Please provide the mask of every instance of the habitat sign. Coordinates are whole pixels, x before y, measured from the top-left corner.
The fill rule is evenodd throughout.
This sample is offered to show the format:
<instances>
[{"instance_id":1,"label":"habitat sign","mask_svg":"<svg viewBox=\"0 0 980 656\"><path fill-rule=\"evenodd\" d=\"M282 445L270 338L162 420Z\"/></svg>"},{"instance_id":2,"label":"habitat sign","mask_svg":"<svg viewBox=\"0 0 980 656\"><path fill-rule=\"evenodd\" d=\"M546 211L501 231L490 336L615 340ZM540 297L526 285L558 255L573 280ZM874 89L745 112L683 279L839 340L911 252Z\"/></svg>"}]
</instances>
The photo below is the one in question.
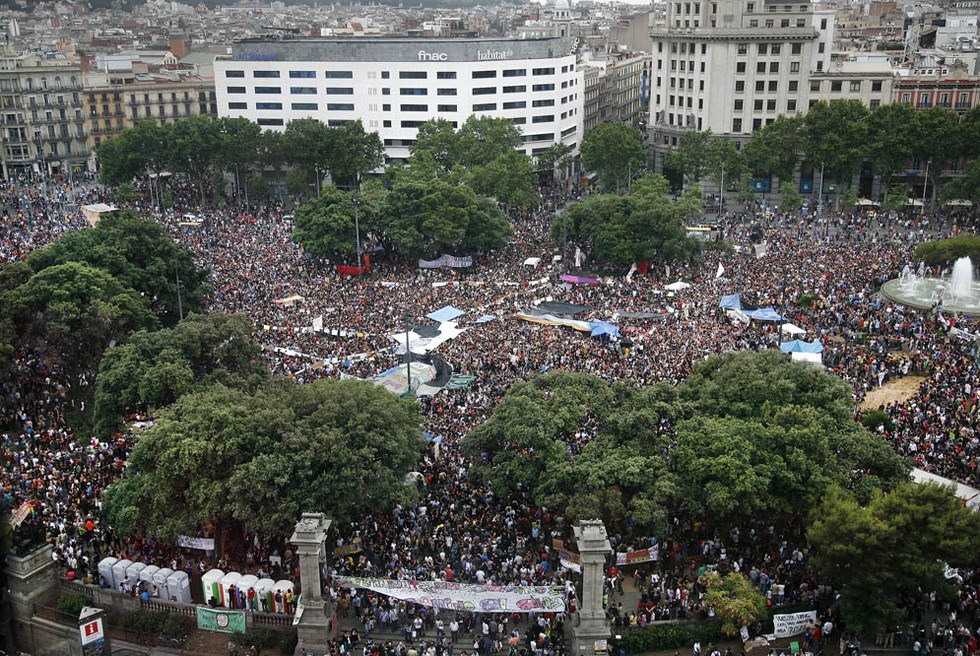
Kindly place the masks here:
<instances>
[{"instance_id":1,"label":"habitat sign","mask_svg":"<svg viewBox=\"0 0 980 656\"><path fill-rule=\"evenodd\" d=\"M244 633L246 629L245 611L236 610L215 609L197 606L197 628L203 630L226 633Z\"/></svg>"},{"instance_id":2,"label":"habitat sign","mask_svg":"<svg viewBox=\"0 0 980 656\"><path fill-rule=\"evenodd\" d=\"M799 613L775 615L773 617L775 638L780 638L794 636L804 632L807 626L816 624L817 616L816 611L808 611Z\"/></svg>"},{"instance_id":3,"label":"habitat sign","mask_svg":"<svg viewBox=\"0 0 980 656\"><path fill-rule=\"evenodd\" d=\"M566 609L563 590L560 586L497 586L438 581L397 580L389 579L351 577L336 577L341 584L366 589L397 599L433 608L473 612L562 612Z\"/></svg>"}]
</instances>

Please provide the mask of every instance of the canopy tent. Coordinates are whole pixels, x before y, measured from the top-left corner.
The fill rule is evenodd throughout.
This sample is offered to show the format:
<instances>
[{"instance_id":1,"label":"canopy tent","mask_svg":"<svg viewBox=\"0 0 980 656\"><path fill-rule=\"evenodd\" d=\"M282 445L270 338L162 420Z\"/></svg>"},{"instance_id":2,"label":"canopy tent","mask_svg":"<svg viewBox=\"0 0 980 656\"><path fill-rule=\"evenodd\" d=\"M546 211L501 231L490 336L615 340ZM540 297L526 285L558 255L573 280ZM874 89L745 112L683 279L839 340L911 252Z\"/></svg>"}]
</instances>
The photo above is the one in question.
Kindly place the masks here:
<instances>
[{"instance_id":1,"label":"canopy tent","mask_svg":"<svg viewBox=\"0 0 980 656\"><path fill-rule=\"evenodd\" d=\"M734 294L730 295L722 295L720 302L720 307L726 309L742 310L742 307L739 294Z\"/></svg>"},{"instance_id":2,"label":"canopy tent","mask_svg":"<svg viewBox=\"0 0 980 656\"><path fill-rule=\"evenodd\" d=\"M691 286L690 284L682 281L677 281L665 286L665 289L669 291L679 291L687 288Z\"/></svg>"},{"instance_id":3,"label":"canopy tent","mask_svg":"<svg viewBox=\"0 0 980 656\"><path fill-rule=\"evenodd\" d=\"M118 207L112 206L102 203L88 204L81 207L82 213L89 225L95 227L99 222L103 215L118 211Z\"/></svg>"},{"instance_id":4,"label":"canopy tent","mask_svg":"<svg viewBox=\"0 0 980 656\"><path fill-rule=\"evenodd\" d=\"M465 312L449 305L430 313L425 316L439 323L447 322L462 316Z\"/></svg>"},{"instance_id":5,"label":"canopy tent","mask_svg":"<svg viewBox=\"0 0 980 656\"><path fill-rule=\"evenodd\" d=\"M807 331L791 323L787 323L782 325L781 329L784 334L792 335L796 335L805 334Z\"/></svg>"},{"instance_id":6,"label":"canopy tent","mask_svg":"<svg viewBox=\"0 0 980 656\"><path fill-rule=\"evenodd\" d=\"M818 340L811 342L807 342L799 340L794 340L781 343L779 348L784 353L820 353L824 351L822 343Z\"/></svg>"},{"instance_id":7,"label":"canopy tent","mask_svg":"<svg viewBox=\"0 0 980 656\"><path fill-rule=\"evenodd\" d=\"M537 267L541 262L541 258L537 257L528 257L523 263L524 267L525 266Z\"/></svg>"},{"instance_id":8,"label":"canopy tent","mask_svg":"<svg viewBox=\"0 0 980 656\"><path fill-rule=\"evenodd\" d=\"M973 205L972 201L965 199L952 199L945 202L945 206L958 207L969 207Z\"/></svg>"},{"instance_id":9,"label":"canopy tent","mask_svg":"<svg viewBox=\"0 0 980 656\"><path fill-rule=\"evenodd\" d=\"M751 319L763 321L782 321L783 317L772 308L761 308L756 310L743 313Z\"/></svg>"},{"instance_id":10,"label":"canopy tent","mask_svg":"<svg viewBox=\"0 0 980 656\"><path fill-rule=\"evenodd\" d=\"M589 325L592 337L606 336L610 338L619 338L620 334L617 326L608 322L600 321L591 321Z\"/></svg>"},{"instance_id":11,"label":"canopy tent","mask_svg":"<svg viewBox=\"0 0 980 656\"><path fill-rule=\"evenodd\" d=\"M911 474L911 478L914 484L919 484L931 482L952 488L953 494L961 500L962 500L965 506L975 511L980 510L980 490L962 484L921 469L913 468Z\"/></svg>"},{"instance_id":12,"label":"canopy tent","mask_svg":"<svg viewBox=\"0 0 980 656\"><path fill-rule=\"evenodd\" d=\"M922 201L918 199L908 198L907 201L906 205L918 207L922 207L923 206L923 202Z\"/></svg>"},{"instance_id":13,"label":"canopy tent","mask_svg":"<svg viewBox=\"0 0 980 656\"><path fill-rule=\"evenodd\" d=\"M584 284L595 285L600 283L599 279L590 277L567 274L563 274L561 277L562 281L574 284Z\"/></svg>"},{"instance_id":14,"label":"canopy tent","mask_svg":"<svg viewBox=\"0 0 980 656\"><path fill-rule=\"evenodd\" d=\"M864 207L869 207L879 205L876 202L866 198L859 198L854 205Z\"/></svg>"},{"instance_id":15,"label":"canopy tent","mask_svg":"<svg viewBox=\"0 0 980 656\"><path fill-rule=\"evenodd\" d=\"M792 352L790 355L792 361L796 361L809 362L822 365L822 357L820 353L800 352Z\"/></svg>"}]
</instances>

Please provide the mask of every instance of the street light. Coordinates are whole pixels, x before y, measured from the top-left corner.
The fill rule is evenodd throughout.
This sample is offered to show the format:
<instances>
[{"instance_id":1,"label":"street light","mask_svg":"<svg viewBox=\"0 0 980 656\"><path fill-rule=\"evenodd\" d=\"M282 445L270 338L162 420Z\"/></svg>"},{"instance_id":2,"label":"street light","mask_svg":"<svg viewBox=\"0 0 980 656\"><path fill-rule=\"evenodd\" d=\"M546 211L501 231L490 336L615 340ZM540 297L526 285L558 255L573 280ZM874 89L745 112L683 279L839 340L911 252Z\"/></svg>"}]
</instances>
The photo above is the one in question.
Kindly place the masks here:
<instances>
[{"instance_id":1,"label":"street light","mask_svg":"<svg viewBox=\"0 0 980 656\"><path fill-rule=\"evenodd\" d=\"M357 259L358 275L360 275L362 259L361 256L361 246L359 236L359 231L358 208L360 201L356 195L352 195L352 203L354 208L355 228L356 245Z\"/></svg>"},{"instance_id":2,"label":"street light","mask_svg":"<svg viewBox=\"0 0 980 656\"><path fill-rule=\"evenodd\" d=\"M922 200L922 208L920 212L920 215L924 214L926 198L926 194L929 180L929 171L931 164L931 157L927 162L925 173L923 189Z\"/></svg>"},{"instance_id":3,"label":"street light","mask_svg":"<svg viewBox=\"0 0 980 656\"><path fill-rule=\"evenodd\" d=\"M404 319L405 329L405 346L406 352L405 356L408 390L409 395L412 394L411 371L411 360L410 339L409 335L410 331L410 325L409 316L405 315Z\"/></svg>"}]
</instances>

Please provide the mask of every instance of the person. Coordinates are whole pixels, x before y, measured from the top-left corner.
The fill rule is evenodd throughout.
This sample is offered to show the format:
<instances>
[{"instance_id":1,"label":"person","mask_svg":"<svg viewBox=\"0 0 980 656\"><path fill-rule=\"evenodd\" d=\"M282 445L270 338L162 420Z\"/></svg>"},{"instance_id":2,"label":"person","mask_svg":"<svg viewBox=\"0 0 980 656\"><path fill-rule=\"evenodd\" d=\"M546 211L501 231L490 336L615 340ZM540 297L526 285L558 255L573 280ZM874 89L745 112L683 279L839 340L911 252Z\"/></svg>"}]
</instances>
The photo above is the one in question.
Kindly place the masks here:
<instances>
[{"instance_id":1,"label":"person","mask_svg":"<svg viewBox=\"0 0 980 656\"><path fill-rule=\"evenodd\" d=\"M237 646L233 640L228 640L228 648L229 656L238 656Z\"/></svg>"},{"instance_id":2,"label":"person","mask_svg":"<svg viewBox=\"0 0 980 656\"><path fill-rule=\"evenodd\" d=\"M251 645L249 653L249 656L258 656L260 652L259 651L255 645Z\"/></svg>"}]
</instances>

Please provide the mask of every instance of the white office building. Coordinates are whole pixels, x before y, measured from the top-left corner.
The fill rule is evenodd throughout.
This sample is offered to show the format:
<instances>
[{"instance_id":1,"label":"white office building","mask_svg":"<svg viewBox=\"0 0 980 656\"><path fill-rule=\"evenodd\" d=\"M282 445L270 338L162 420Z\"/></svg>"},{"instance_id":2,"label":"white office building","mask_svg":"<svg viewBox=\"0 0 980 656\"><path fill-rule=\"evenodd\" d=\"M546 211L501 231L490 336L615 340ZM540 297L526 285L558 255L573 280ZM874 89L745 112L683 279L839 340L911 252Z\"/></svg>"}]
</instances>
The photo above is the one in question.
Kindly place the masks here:
<instances>
[{"instance_id":1,"label":"white office building","mask_svg":"<svg viewBox=\"0 0 980 656\"><path fill-rule=\"evenodd\" d=\"M388 162L406 159L420 124L439 117L459 126L472 114L510 118L523 132L524 152L533 157L558 141L570 145L577 152L582 136L584 94L583 77L576 64L571 37L558 37L541 39L497 39L379 38L365 39L317 38L286 40L247 40L234 43L230 57L215 61L215 82L219 116L248 118L266 129L282 130L291 119L314 118L334 127L359 118L368 132L377 131L384 144Z\"/></svg>"}]
</instances>

